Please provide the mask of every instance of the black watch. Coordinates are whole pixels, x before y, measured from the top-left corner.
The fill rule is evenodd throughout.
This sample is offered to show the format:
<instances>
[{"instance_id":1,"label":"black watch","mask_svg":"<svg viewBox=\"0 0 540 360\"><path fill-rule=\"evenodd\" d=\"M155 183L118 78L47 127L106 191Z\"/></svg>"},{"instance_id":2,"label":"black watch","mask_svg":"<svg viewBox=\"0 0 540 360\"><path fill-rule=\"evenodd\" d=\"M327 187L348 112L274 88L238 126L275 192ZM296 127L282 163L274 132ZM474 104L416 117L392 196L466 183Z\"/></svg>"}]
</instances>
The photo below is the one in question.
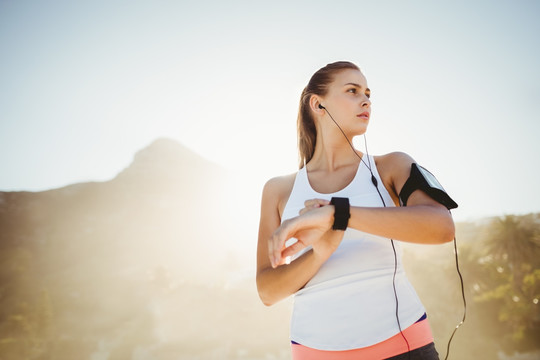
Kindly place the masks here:
<instances>
[{"instance_id":1,"label":"black watch","mask_svg":"<svg viewBox=\"0 0 540 360\"><path fill-rule=\"evenodd\" d=\"M332 197L330 203L332 205L334 205L335 209L334 218L334 222L332 228L334 230L341 230L343 231L347 229L348 223L350 216L350 206L348 198L340 197Z\"/></svg>"}]
</instances>

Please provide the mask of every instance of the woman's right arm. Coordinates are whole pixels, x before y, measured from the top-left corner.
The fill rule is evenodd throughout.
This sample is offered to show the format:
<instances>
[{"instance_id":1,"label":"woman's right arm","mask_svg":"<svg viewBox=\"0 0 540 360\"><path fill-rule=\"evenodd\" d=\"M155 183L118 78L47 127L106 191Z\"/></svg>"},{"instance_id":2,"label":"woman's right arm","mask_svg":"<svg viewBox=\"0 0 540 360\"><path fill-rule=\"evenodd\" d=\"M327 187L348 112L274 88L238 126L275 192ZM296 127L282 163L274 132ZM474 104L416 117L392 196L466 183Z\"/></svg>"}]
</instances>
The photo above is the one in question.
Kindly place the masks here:
<instances>
[{"instance_id":1,"label":"woman's right arm","mask_svg":"<svg viewBox=\"0 0 540 360\"><path fill-rule=\"evenodd\" d=\"M257 252L257 272L256 279L259 296L264 304L269 306L293 294L303 287L317 272L321 266L334 250L316 251L310 250L289 264L273 268L269 256L269 240L280 226L281 218L279 209L280 203L286 201L290 193L292 186L289 178L274 178L267 182L263 190ZM336 238L343 235L331 232L320 237ZM328 243L335 243L335 241L324 241Z\"/></svg>"}]
</instances>

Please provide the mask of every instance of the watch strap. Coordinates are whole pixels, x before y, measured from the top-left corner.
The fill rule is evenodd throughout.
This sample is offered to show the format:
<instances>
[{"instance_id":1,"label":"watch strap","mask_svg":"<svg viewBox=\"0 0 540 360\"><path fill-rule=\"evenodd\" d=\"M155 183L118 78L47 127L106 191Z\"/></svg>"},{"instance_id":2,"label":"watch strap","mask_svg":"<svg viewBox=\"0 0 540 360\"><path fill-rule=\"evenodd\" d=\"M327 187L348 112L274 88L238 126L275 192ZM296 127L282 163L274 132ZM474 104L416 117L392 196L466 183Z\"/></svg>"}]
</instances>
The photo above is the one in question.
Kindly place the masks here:
<instances>
[{"instance_id":1,"label":"watch strap","mask_svg":"<svg viewBox=\"0 0 540 360\"><path fill-rule=\"evenodd\" d=\"M334 218L334 222L332 228L334 230L341 230L343 231L347 229L348 223L350 216L350 204L348 198L340 197L332 197L330 203L332 206L333 204L335 209Z\"/></svg>"}]
</instances>

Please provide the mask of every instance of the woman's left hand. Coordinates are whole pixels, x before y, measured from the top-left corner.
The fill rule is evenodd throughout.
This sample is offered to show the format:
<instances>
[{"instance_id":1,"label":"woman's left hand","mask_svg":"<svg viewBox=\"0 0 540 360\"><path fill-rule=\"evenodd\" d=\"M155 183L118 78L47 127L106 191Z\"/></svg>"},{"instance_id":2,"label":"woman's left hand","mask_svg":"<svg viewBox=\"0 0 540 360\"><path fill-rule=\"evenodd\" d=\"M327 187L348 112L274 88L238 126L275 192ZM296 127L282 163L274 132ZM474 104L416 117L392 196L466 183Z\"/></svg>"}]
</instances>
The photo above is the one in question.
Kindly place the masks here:
<instances>
[{"instance_id":1,"label":"woman's left hand","mask_svg":"<svg viewBox=\"0 0 540 360\"><path fill-rule=\"evenodd\" d=\"M298 216L284 221L278 229L273 233L268 242L269 257L272 265L274 268L285 263L286 257L293 255L307 247L312 246L314 254L319 257L324 261L332 254L339 245L343 237L343 231L333 231L332 226L334 219L334 206L330 205L328 200L313 199L305 202L305 207L300 211ZM285 245L286 241L292 238L297 238L297 242L287 247Z\"/></svg>"}]
</instances>

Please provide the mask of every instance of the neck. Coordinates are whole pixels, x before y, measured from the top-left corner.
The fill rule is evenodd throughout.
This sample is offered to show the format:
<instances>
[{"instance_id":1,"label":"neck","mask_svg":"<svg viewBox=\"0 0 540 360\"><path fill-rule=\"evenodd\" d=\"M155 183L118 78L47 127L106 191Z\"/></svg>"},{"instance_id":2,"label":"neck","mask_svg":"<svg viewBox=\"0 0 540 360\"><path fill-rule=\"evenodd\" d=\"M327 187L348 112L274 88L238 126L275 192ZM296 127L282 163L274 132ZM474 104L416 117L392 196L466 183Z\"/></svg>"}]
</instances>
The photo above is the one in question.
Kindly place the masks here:
<instances>
[{"instance_id":1,"label":"neck","mask_svg":"<svg viewBox=\"0 0 540 360\"><path fill-rule=\"evenodd\" d=\"M331 172L347 166L356 165L360 162L363 156L362 152L353 149L341 132L337 133L334 131L319 131L313 156L308 165L311 171L316 170ZM352 145L352 139L348 139L350 140Z\"/></svg>"}]
</instances>

